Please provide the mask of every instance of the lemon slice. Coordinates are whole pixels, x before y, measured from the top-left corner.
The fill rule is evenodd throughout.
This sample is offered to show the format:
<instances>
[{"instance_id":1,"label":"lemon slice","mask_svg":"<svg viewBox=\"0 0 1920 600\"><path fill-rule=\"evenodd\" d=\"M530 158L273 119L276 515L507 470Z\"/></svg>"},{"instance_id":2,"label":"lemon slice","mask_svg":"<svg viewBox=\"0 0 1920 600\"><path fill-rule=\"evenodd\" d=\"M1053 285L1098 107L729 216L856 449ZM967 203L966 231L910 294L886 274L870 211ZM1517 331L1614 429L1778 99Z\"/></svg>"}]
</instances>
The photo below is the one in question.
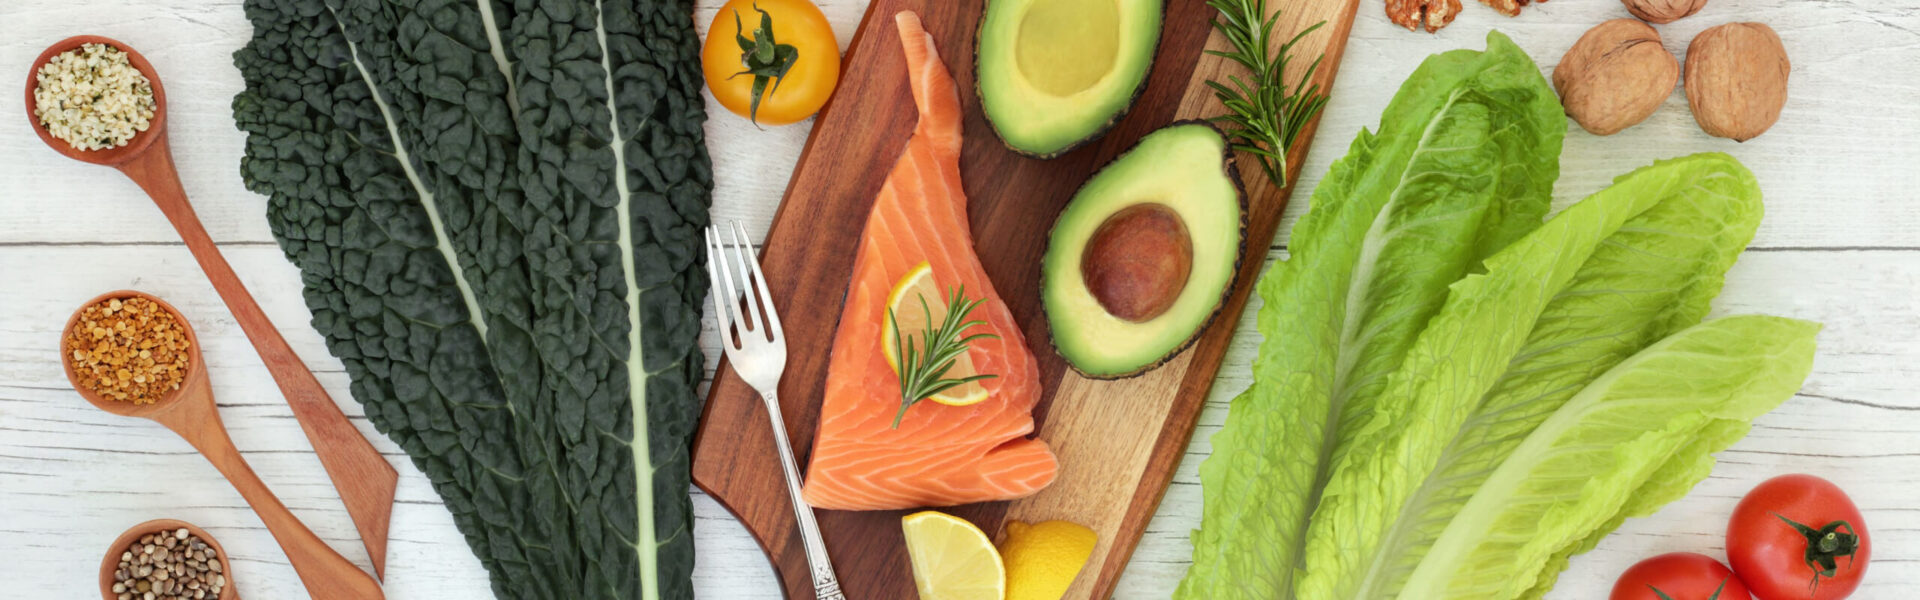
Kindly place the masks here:
<instances>
[{"instance_id":1,"label":"lemon slice","mask_svg":"<svg viewBox=\"0 0 1920 600\"><path fill-rule=\"evenodd\" d=\"M984 532L966 520L935 511L923 511L902 518L902 525L914 577L921 600L1005 600L1006 572L1000 555Z\"/></svg>"},{"instance_id":2,"label":"lemon slice","mask_svg":"<svg viewBox=\"0 0 1920 600\"><path fill-rule=\"evenodd\" d=\"M1008 521L1005 538L999 547L1007 570L1007 600L1058 600L1065 595L1093 552L1098 540L1097 534L1085 526L1065 521L1054 520L1030 525L1020 521Z\"/></svg>"},{"instance_id":3,"label":"lemon slice","mask_svg":"<svg viewBox=\"0 0 1920 600\"><path fill-rule=\"evenodd\" d=\"M883 356L897 376L901 370L896 358L899 354L893 333L897 317L900 337L903 341L912 336L910 344L918 348L923 346L928 329L944 320L948 311L946 303L950 293L936 283L929 263L921 262L899 279L889 294L887 303L892 315L885 318L881 332ZM964 406L978 403L988 398L988 392L979 380L942 390L926 399L942 404L956 406ZM946 379L960 379L978 374L969 353L962 353L941 378ZM927 303L923 309L922 298Z\"/></svg>"}]
</instances>

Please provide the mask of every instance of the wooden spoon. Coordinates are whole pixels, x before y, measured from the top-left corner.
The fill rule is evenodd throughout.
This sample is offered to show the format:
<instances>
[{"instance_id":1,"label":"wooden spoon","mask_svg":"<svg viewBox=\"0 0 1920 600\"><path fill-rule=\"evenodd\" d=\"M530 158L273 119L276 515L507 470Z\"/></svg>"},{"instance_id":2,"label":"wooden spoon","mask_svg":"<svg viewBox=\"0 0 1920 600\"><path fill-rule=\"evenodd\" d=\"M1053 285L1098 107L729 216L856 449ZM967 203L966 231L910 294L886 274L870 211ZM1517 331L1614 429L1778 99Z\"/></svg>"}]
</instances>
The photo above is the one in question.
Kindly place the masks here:
<instances>
[{"instance_id":1,"label":"wooden spoon","mask_svg":"<svg viewBox=\"0 0 1920 600\"><path fill-rule=\"evenodd\" d=\"M118 168L146 191L177 231L272 374L343 501L366 548L377 575L383 575L390 518L397 485L397 472L349 421L271 323L218 250L193 211L175 169L166 134L166 97L162 82L150 63L129 45L101 36L74 36L51 45L34 62L26 83L26 112L35 130L45 144L71 159ZM35 118L37 73L52 57L89 43L105 44L128 54L131 64L150 81L156 106L149 128L121 147L91 151L80 150L53 136Z\"/></svg>"},{"instance_id":2,"label":"wooden spoon","mask_svg":"<svg viewBox=\"0 0 1920 600\"><path fill-rule=\"evenodd\" d=\"M161 424L185 439L222 473L250 505L279 544L314 600L360 600L385 599L379 583L337 552L299 521L256 475L233 444L218 413L198 340L191 326L173 306L154 296L129 289L106 293L89 301L73 314L62 331L61 359L67 378L79 394L97 408L117 415L145 418ZM105 399L83 384L72 363L69 335L86 308L110 299L143 298L158 305L177 319L188 338L189 369L181 386L150 405Z\"/></svg>"},{"instance_id":3,"label":"wooden spoon","mask_svg":"<svg viewBox=\"0 0 1920 600\"><path fill-rule=\"evenodd\" d=\"M115 540L103 558L100 570L100 583L103 600L117 600L118 596L111 591L121 557L135 541L150 533L173 532L184 529L207 545L216 555L226 582L217 598L207 600L239 600L231 562L226 550L209 534L200 528L189 523L171 519L157 519L133 526Z\"/></svg>"}]
</instances>

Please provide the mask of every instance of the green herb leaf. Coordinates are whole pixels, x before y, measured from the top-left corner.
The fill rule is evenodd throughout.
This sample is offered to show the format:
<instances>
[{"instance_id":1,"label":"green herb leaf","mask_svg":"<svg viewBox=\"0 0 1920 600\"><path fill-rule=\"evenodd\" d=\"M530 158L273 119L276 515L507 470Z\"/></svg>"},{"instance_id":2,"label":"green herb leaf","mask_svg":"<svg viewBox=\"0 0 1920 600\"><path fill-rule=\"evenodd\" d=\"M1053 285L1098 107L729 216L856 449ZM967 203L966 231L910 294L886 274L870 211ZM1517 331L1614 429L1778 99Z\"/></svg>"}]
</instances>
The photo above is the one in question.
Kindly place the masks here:
<instances>
[{"instance_id":1,"label":"green herb leaf","mask_svg":"<svg viewBox=\"0 0 1920 600\"><path fill-rule=\"evenodd\" d=\"M997 335L982 333L962 336L965 330L985 322L965 319L984 299L968 300L964 294L964 286L950 289L945 318L938 326L918 336L901 334L893 310L888 308L889 331L895 340L895 361L900 370L901 406L892 425L896 429L909 408L923 400L948 389L976 381L997 377L989 373L957 378L945 378L946 373L976 340L998 339ZM926 321L933 322L930 306L923 293L919 299Z\"/></svg>"},{"instance_id":2,"label":"green herb leaf","mask_svg":"<svg viewBox=\"0 0 1920 600\"><path fill-rule=\"evenodd\" d=\"M1270 40L1280 12L1268 16L1265 0L1211 0L1207 3L1220 13L1214 25L1233 46L1232 51L1210 51L1206 53L1235 61L1253 74L1252 83L1244 82L1237 76L1227 77L1234 85L1229 87L1217 81L1207 81L1217 98L1230 112L1214 119L1230 125L1226 130L1236 148L1257 155L1269 180L1283 188L1290 177L1285 155L1302 129L1325 105L1327 98L1318 85L1307 86L1324 57L1317 57L1290 91L1286 85L1285 72L1294 46L1303 38L1324 25L1323 21L1308 27L1270 53Z\"/></svg>"}]
</instances>

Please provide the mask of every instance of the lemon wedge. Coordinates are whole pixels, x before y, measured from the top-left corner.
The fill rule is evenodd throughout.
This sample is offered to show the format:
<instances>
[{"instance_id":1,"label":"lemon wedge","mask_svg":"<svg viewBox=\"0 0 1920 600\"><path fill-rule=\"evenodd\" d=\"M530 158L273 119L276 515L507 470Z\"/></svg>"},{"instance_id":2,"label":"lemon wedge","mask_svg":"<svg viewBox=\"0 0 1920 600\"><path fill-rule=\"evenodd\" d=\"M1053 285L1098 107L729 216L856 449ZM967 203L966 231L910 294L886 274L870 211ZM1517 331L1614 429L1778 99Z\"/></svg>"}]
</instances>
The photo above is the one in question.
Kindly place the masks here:
<instances>
[{"instance_id":1,"label":"lemon wedge","mask_svg":"<svg viewBox=\"0 0 1920 600\"><path fill-rule=\"evenodd\" d=\"M921 600L1004 600L1006 596L1006 571L1000 555L984 532L966 520L936 511L922 511L902 518L902 525L914 577Z\"/></svg>"},{"instance_id":2,"label":"lemon wedge","mask_svg":"<svg viewBox=\"0 0 1920 600\"><path fill-rule=\"evenodd\" d=\"M946 302L950 293L936 283L930 263L922 261L898 280L887 297L887 305L891 312L885 319L881 332L883 356L897 375L901 370L896 358L899 354L894 332L897 324L901 341L913 337L908 343L918 347L922 345L929 329L946 318L948 310ZM956 406L964 406L978 403L988 398L988 392L979 380L942 390L926 399L942 404ZM948 379L960 379L978 374L970 355L963 352L941 378Z\"/></svg>"},{"instance_id":3,"label":"lemon wedge","mask_svg":"<svg viewBox=\"0 0 1920 600\"><path fill-rule=\"evenodd\" d=\"M1058 600L1065 595L1093 552L1098 539L1097 533L1084 526L1066 521L1053 520L1030 525L1019 521L1009 521L1006 526L1006 536L999 548L1007 569L1007 600Z\"/></svg>"}]
</instances>

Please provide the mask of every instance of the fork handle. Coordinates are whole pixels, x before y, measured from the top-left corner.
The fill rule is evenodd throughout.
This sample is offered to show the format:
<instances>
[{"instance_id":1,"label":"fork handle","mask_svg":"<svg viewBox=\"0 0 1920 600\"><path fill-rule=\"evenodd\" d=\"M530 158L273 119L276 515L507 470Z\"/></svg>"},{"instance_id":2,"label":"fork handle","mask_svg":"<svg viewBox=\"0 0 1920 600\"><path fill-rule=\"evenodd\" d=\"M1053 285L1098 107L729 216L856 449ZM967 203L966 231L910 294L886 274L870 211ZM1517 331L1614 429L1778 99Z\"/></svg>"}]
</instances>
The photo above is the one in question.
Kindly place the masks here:
<instances>
[{"instance_id":1,"label":"fork handle","mask_svg":"<svg viewBox=\"0 0 1920 600\"><path fill-rule=\"evenodd\" d=\"M811 507L802 499L801 480L787 435L777 395L773 393L761 393L771 420L776 446L783 469L785 481L802 539L817 598L821 600L845 600Z\"/></svg>"}]
</instances>

